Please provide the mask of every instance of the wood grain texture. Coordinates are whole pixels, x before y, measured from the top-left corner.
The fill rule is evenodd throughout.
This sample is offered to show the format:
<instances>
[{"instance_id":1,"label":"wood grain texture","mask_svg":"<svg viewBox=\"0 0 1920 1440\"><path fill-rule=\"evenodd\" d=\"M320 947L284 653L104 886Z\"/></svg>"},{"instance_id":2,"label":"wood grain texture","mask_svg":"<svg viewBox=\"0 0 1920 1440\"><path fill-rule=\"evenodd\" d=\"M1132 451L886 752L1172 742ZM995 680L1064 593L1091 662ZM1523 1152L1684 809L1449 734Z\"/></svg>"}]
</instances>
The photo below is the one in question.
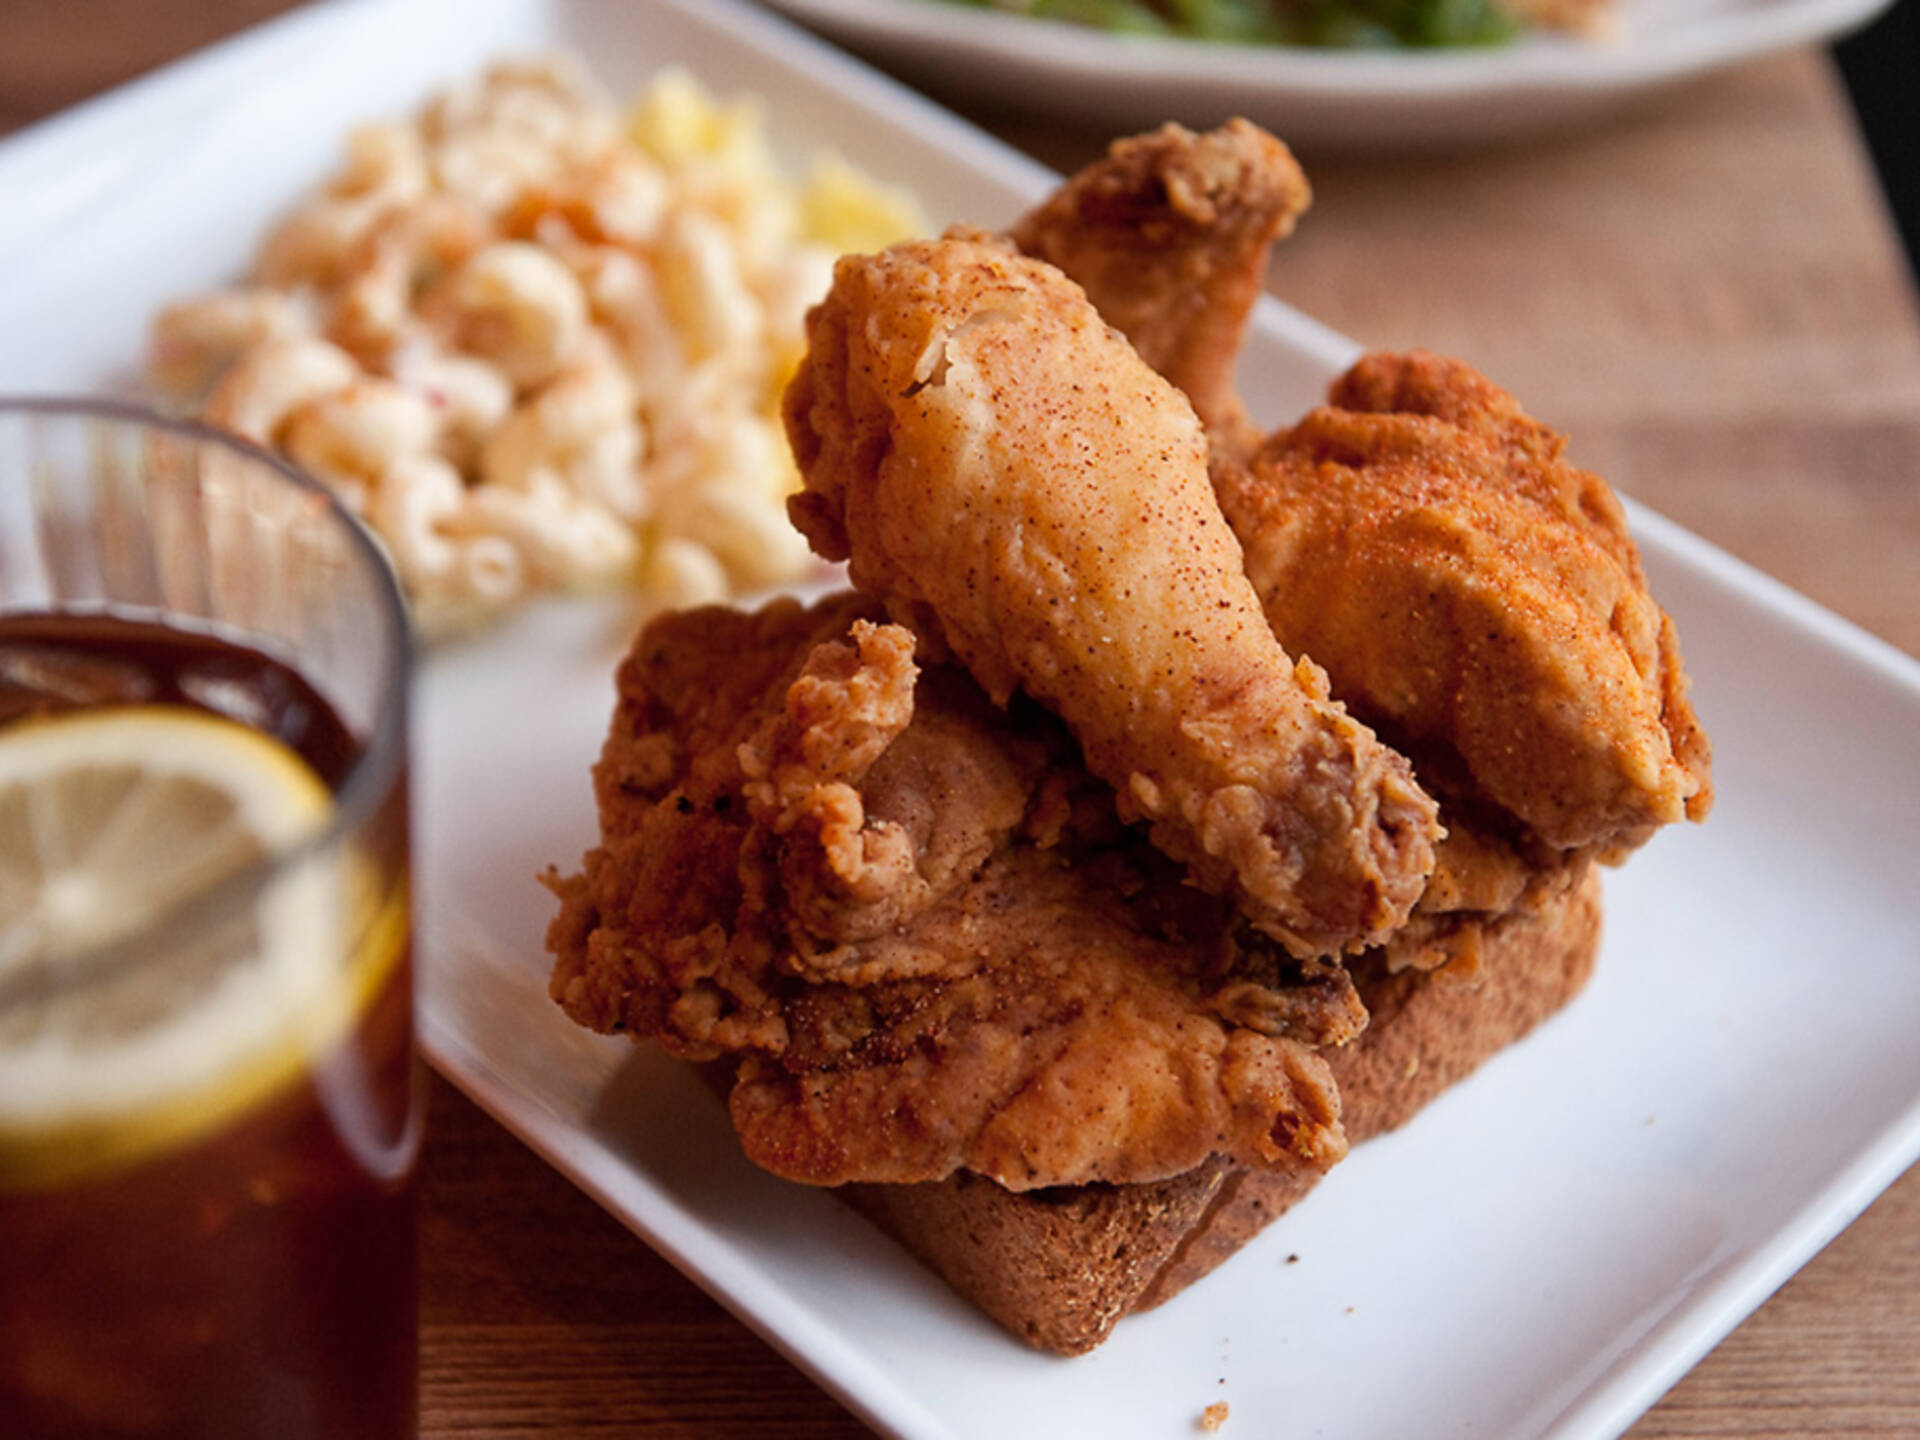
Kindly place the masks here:
<instances>
[{"instance_id":1,"label":"wood grain texture","mask_svg":"<svg viewBox=\"0 0 1920 1440\"><path fill-rule=\"evenodd\" d=\"M1533 411L1572 433L1575 456L1631 493L1910 652L1920 654L1920 330L1913 293L1847 108L1824 56L1809 52L1747 66L1682 90L1580 134L1449 158L1365 163L1306 154L1318 203L1274 265L1273 289L1363 343L1451 351L1516 389ZM436 1081L425 1167L422 1408L426 1436L853 1437L866 1431L837 1404L443 1082ZM1916 1436L1920 1427L1920 1172L1906 1176L1684 1379L1631 1433L1639 1440L1685 1437ZM279 0L0 0L0 126L22 123L283 7ZM1106 136L992 116L974 116L1060 168L1096 154Z\"/></svg>"},{"instance_id":2,"label":"wood grain texture","mask_svg":"<svg viewBox=\"0 0 1920 1440\"><path fill-rule=\"evenodd\" d=\"M728 1440L772 1436L809 1440L847 1440L868 1433L863 1426L596 1205L438 1077L433 1080L423 1172L421 1406L423 1435L473 1437L596 1435Z\"/></svg>"}]
</instances>

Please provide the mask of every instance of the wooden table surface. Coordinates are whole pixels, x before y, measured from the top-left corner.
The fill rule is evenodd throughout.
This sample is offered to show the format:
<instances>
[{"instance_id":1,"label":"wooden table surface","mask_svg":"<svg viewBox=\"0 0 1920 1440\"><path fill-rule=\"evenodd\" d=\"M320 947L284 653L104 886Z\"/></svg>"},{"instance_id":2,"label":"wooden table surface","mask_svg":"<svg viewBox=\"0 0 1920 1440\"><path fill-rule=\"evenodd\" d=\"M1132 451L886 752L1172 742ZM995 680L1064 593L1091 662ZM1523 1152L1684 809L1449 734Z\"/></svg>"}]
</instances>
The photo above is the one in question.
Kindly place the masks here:
<instances>
[{"instance_id":1,"label":"wooden table surface","mask_svg":"<svg viewBox=\"0 0 1920 1440\"><path fill-rule=\"evenodd\" d=\"M1909 652L1920 655L1920 324L1912 286L1829 60L1814 50L1736 68L1575 135L1467 156L1362 162L1306 155L1318 202L1274 266L1273 289L1365 344L1454 352L1519 391L1530 409L1573 434L1575 456L1632 494ZM850 1437L866 1433L847 1413L450 1087L435 1080L425 1168L423 1433L438 1436L615 1434L651 1437ZM1635 1436L1920 1436L1920 1171L1908 1174L1681 1382L1630 1432ZM278 1L0 0L0 128L24 122L283 7ZM975 116L1062 169L1096 154L1106 136Z\"/></svg>"}]
</instances>

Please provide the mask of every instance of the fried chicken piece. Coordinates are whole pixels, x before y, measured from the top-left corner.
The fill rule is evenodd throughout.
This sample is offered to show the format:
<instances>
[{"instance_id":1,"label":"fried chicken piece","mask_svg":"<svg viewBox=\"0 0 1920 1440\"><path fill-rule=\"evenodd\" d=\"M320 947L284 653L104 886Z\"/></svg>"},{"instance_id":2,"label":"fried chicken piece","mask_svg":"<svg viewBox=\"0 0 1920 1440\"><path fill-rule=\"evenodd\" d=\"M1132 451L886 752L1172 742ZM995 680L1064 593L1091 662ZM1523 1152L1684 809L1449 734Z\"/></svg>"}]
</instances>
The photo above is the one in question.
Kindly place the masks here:
<instances>
[{"instance_id":1,"label":"fried chicken piece","mask_svg":"<svg viewBox=\"0 0 1920 1440\"><path fill-rule=\"evenodd\" d=\"M1431 866L1435 810L1401 758L1328 698L1318 670L1289 661L1269 630L1208 482L1203 436L1190 405L1136 355L1059 272L981 234L958 234L839 261L832 293L808 316L809 352L785 399L789 434L806 488L789 503L793 520L826 559L849 559L852 579L924 633L938 635L998 703L1021 689L1059 714L1084 750L1088 767L1118 791L1123 817L1148 819L1153 840L1205 889L1232 897L1254 922L1302 956L1356 950L1381 940L1405 919Z\"/></svg>"},{"instance_id":2,"label":"fried chicken piece","mask_svg":"<svg viewBox=\"0 0 1920 1440\"><path fill-rule=\"evenodd\" d=\"M1173 123L1149 134L1115 141L1104 160L1085 169L1014 226L1009 235L1022 252L1054 264L1082 285L1104 318L1125 333L1143 359L1187 395L1207 429L1214 452L1247 453L1262 437L1245 413L1233 377L1245 325L1263 286L1271 245L1288 234L1312 201L1307 179L1284 143L1242 119L1200 135Z\"/></svg>"},{"instance_id":3,"label":"fried chicken piece","mask_svg":"<svg viewBox=\"0 0 1920 1440\"><path fill-rule=\"evenodd\" d=\"M788 1007L789 1046L778 1056L747 1061L729 1104L748 1157L775 1173L812 1183L927 1180L965 1168L1015 1190L1098 1181L1137 1182L1179 1175L1219 1153L1263 1169L1329 1166L1344 1155L1336 1095L1319 1054L1300 1042L1223 1021L1185 974L1192 951L1142 934L1065 855L1017 845L997 855L974 880L914 924L914 941L950 956L987 957L978 971L953 980L813 988Z\"/></svg>"},{"instance_id":4,"label":"fried chicken piece","mask_svg":"<svg viewBox=\"0 0 1920 1440\"><path fill-rule=\"evenodd\" d=\"M619 673L619 705L595 778L603 838L574 877L548 877L563 903L550 932L553 998L581 1025L655 1040L674 1055L739 1065L731 1107L748 1156L776 1173L807 1183L913 1182L970 1168L1012 1188L1165 1178L1221 1153L1264 1169L1325 1168L1344 1152L1336 1097L1315 1047L1352 1038L1365 1020L1344 967L1296 961L1240 921L1229 904L1183 884L1178 868L1119 820L1111 791L1087 773L1062 726L1026 699L999 708L961 668L915 662L913 637L865 597L845 594L808 609L784 600L751 615L717 608L660 617L642 633Z\"/></svg>"},{"instance_id":5,"label":"fried chicken piece","mask_svg":"<svg viewBox=\"0 0 1920 1440\"><path fill-rule=\"evenodd\" d=\"M1093 303L1177 383L1198 385L1195 404L1209 419L1210 465L1222 508L1244 549L1248 571L1281 644L1326 668L1334 695L1413 760L1422 785L1440 799L1447 831L1421 911L1484 917L1564 891L1590 856L1617 859L1665 822L1704 815L1711 801L1708 746L1690 706L1671 623L1652 600L1618 503L1601 480L1564 463L1564 441L1466 366L1426 355L1369 357L1335 385L1330 406L1254 448L1228 391L1250 301L1198 313L1189 293L1191 275L1263 276L1271 243L1292 228L1284 197L1298 189L1292 158L1239 121L1204 136L1171 128L1116 146L1015 227L1012 236L1084 285ZM1141 247L1158 236L1177 236L1178 266L1141 263ZM1228 176L1201 205L1188 199L1194 174ZM1219 359L1199 377L1184 357L1196 350Z\"/></svg>"},{"instance_id":6,"label":"fried chicken piece","mask_svg":"<svg viewBox=\"0 0 1920 1440\"><path fill-rule=\"evenodd\" d=\"M1651 597L1618 500L1599 478L1564 461L1565 439L1525 414L1513 398L1461 363L1418 353L1368 356L1332 386L1329 403L1269 439L1245 466L1215 467L1220 503L1246 548L1248 572L1282 643L1321 662L1338 694L1415 756L1464 771L1479 802L1499 809L1543 847L1618 860L1663 824L1705 816L1711 802L1709 747L1690 704L1673 624Z\"/></svg>"}]
</instances>

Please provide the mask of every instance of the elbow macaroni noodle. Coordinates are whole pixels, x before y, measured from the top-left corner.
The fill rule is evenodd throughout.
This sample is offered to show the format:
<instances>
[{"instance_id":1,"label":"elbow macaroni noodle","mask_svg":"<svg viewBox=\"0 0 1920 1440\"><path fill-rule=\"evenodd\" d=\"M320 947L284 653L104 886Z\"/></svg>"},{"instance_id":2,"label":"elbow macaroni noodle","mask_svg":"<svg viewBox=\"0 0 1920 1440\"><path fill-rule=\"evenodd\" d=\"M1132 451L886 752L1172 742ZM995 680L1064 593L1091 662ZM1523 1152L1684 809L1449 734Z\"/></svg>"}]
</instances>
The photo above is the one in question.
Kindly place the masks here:
<instances>
[{"instance_id":1,"label":"elbow macaroni noodle","mask_svg":"<svg viewBox=\"0 0 1920 1440\"><path fill-rule=\"evenodd\" d=\"M473 627L536 591L631 586L648 605L697 604L798 577L810 562L784 511L796 479L778 419L778 397L801 352L804 309L825 293L836 254L879 247L924 229L912 201L828 157L802 182L781 173L753 103L718 104L684 71L665 71L625 110L598 92L569 58L506 63L435 97L413 121L365 126L349 136L338 173L266 235L247 283L166 308L153 323L150 373L174 395L201 395L204 418L278 450L333 487L387 546L426 637Z\"/></svg>"}]
</instances>

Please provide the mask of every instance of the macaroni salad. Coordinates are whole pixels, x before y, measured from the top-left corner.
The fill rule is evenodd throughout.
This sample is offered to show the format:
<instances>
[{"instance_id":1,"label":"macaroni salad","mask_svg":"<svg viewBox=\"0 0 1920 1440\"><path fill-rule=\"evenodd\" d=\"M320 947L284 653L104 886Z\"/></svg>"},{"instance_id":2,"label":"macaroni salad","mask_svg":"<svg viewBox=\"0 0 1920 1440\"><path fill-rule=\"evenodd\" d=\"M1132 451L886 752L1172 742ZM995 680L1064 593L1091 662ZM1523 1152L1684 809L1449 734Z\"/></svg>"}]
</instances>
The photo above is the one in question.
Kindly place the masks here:
<instances>
[{"instance_id":1,"label":"macaroni salad","mask_svg":"<svg viewBox=\"0 0 1920 1440\"><path fill-rule=\"evenodd\" d=\"M926 228L911 200L826 157L801 181L781 172L753 101L717 102L685 71L664 71L625 109L595 88L575 61L562 57L502 64L435 97L415 119L353 131L337 173L266 235L245 284L168 307L153 324L149 372L167 392L198 401L204 419L277 450L330 485L387 546L426 638L471 628L534 592L631 586L650 605L691 605L796 578L811 562L783 507L797 482L778 417L779 395L801 354L804 310L825 293L837 254L880 247Z\"/></svg>"}]
</instances>

